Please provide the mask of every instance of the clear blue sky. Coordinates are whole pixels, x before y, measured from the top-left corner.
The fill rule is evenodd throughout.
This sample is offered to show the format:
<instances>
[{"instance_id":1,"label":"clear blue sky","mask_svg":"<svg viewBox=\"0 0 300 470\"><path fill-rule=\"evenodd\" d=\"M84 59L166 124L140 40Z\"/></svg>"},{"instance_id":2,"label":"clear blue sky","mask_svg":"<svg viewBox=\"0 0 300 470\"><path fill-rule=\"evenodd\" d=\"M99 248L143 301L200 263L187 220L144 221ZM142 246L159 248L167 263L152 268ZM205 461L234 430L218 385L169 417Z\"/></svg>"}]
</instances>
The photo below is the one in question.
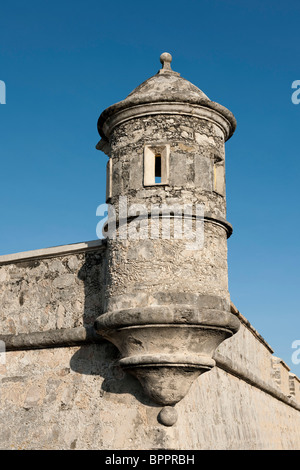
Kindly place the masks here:
<instances>
[{"instance_id":1,"label":"clear blue sky","mask_svg":"<svg viewBox=\"0 0 300 470\"><path fill-rule=\"evenodd\" d=\"M233 224L234 233L229 242L229 281L231 297L238 308L295 372L300 376L300 365L291 364L292 342L300 338L299 301L299 186L300 174L299 141L300 105L291 104L292 82L300 78L299 59L299 37L300 5L299 1L265 0L213 0L121 1L108 2L91 0L79 1L36 0L12 1L1 3L0 20L0 77L7 85L7 105L0 105L0 145L1 167L0 206L1 225L0 238L0 255L58 245L96 239L96 208L105 199L105 155L94 149L98 139L96 124L102 110L125 97L140 83L158 71L160 53L167 51L173 55L173 68L204 91L211 99L228 107L236 116L238 125L235 135L227 144L227 182L228 220Z\"/></svg>"}]
</instances>

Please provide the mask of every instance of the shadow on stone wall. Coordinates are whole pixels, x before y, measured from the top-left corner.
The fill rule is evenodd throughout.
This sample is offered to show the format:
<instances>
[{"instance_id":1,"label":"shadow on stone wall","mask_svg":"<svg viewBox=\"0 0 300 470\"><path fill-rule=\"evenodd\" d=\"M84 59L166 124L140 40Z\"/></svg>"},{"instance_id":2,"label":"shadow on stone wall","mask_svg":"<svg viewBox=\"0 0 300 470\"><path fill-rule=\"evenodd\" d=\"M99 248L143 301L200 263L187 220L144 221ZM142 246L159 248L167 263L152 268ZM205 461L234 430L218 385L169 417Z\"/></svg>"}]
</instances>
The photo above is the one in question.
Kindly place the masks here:
<instances>
[{"instance_id":1,"label":"shadow on stone wall","mask_svg":"<svg viewBox=\"0 0 300 470\"><path fill-rule=\"evenodd\" d=\"M83 264L78 273L78 279L84 283L84 290L85 296L83 314L83 325L86 330L86 334L89 344L84 344L76 352L71 359L70 364L71 369L80 374L91 375L99 378L99 394L101 398L105 393L122 394L131 394L140 402L145 405L158 407L144 393L138 380L134 377L124 372L118 364L120 358L120 354L118 350L114 345L97 335L93 327L95 319L100 315L104 313L104 298L107 279L106 274L106 260L105 249L102 248L95 251L85 253L85 259Z\"/></svg>"}]
</instances>

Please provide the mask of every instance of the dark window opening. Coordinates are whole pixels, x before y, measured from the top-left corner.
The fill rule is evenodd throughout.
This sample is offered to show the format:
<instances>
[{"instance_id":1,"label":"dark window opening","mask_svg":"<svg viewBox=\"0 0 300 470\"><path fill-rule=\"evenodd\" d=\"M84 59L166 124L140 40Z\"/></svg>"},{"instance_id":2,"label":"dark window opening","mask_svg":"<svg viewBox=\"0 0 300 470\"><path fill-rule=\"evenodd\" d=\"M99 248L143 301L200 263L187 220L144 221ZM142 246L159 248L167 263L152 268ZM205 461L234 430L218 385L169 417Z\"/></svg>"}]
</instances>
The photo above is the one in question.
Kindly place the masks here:
<instances>
[{"instance_id":1,"label":"dark window opening","mask_svg":"<svg viewBox=\"0 0 300 470\"><path fill-rule=\"evenodd\" d=\"M156 154L155 157L155 183L161 183L162 171L162 165L161 158L161 154Z\"/></svg>"}]
</instances>

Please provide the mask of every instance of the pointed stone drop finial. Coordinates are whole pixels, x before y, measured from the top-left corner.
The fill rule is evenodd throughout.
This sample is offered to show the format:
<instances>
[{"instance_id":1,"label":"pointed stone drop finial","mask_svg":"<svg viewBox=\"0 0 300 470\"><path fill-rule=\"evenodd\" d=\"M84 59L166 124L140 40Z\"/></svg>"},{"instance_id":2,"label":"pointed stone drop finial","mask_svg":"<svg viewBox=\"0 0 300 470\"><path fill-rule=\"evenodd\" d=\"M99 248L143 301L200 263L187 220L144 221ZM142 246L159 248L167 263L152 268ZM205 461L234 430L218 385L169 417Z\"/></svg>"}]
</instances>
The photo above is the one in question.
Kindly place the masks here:
<instances>
[{"instance_id":1,"label":"pointed stone drop finial","mask_svg":"<svg viewBox=\"0 0 300 470\"><path fill-rule=\"evenodd\" d=\"M160 61L162 65L162 70L165 71L169 71L173 70L171 68L172 55L166 52L163 52L160 57Z\"/></svg>"}]
</instances>

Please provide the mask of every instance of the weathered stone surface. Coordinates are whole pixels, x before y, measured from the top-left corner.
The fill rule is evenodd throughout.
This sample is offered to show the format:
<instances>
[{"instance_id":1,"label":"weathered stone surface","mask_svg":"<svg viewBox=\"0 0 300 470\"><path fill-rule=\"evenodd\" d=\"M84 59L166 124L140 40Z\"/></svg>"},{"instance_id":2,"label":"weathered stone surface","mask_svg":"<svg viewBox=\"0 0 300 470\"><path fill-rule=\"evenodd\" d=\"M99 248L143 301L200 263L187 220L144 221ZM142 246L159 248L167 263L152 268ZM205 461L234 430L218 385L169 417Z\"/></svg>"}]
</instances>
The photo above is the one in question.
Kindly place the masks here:
<instances>
[{"instance_id":1,"label":"weathered stone surface","mask_svg":"<svg viewBox=\"0 0 300 470\"><path fill-rule=\"evenodd\" d=\"M175 115L171 117L159 116L145 117L123 123L114 130L111 136L111 149L113 156L113 178L111 203L118 203L118 198L120 194L128 196L128 206L141 201L148 207L152 204L170 203L173 198L182 204L189 203L204 204L205 210L219 216L226 217L226 206L225 199L218 194L213 192L213 174L212 167L216 157L224 161L224 137L220 136L218 127L201 119L197 119L187 116L179 116ZM151 144L156 141L172 142L172 158L170 158L170 181L168 186L144 188L143 183L143 153L144 145ZM211 140L206 141L199 144L195 139L196 129L199 134L207 134ZM188 138L182 137L180 130L188 127L193 130Z\"/></svg>"},{"instance_id":2,"label":"weathered stone surface","mask_svg":"<svg viewBox=\"0 0 300 470\"><path fill-rule=\"evenodd\" d=\"M299 423L299 411L246 381L217 367L201 376L191 387L184 399L176 405L179 420L171 427L162 426L156 419L161 409L148 399L138 381L120 368L118 364L120 355L114 346L104 341L100 344L75 346L62 348L6 352L6 363L0 370L0 417L2 425L0 436L0 449L142 449L161 448L184 449L294 449L300 448ZM228 360L235 370L242 369L282 392L273 372L272 350L245 320L237 334L223 342L216 352ZM82 256L77 254L48 259L39 259L39 266L56 266L56 272L63 271L64 261L68 264L78 263L78 272L74 275L73 292L80 298L77 279L79 275L84 288L85 281L89 308L89 326L93 315L97 317L99 296L94 297L99 278L97 272L104 267L98 262L105 259L102 248ZM222 305L221 297L199 296L187 292L184 296L177 293L159 292L156 302L167 305L171 302L194 302L211 312ZM33 265L29 261L26 268L21 264L0 266L0 273L9 273L13 267L15 281L28 277ZM44 305L36 288L36 277L28 283L28 296L35 301L37 315L43 315ZM84 289L82 295L82 310L71 309L72 321L66 320L65 326L84 322ZM18 282L2 286L3 291L11 289L10 295L19 298ZM57 288L52 290L53 299L57 298L57 308L62 314L61 290ZM22 317L27 311L20 311L22 315L14 317L15 330L20 332L24 323ZM293 380L293 396L299 401L300 394L299 379ZM4 304L6 310L0 324L6 326L10 317L9 306ZM26 332L33 332L39 323L28 323ZM44 274L42 280L47 281L47 269L40 268ZM56 329L57 318L55 311L51 316ZM92 268L94 283L90 282L88 273Z\"/></svg>"},{"instance_id":3,"label":"weathered stone surface","mask_svg":"<svg viewBox=\"0 0 300 470\"><path fill-rule=\"evenodd\" d=\"M102 248L93 253L71 254L55 258L44 258L16 263L0 265L0 275L2 279L0 286L0 301L1 307L0 312L1 334L15 334L39 331L44 331L57 328L68 328L83 325L92 325L95 319L103 310L103 292L105 288L104 257L104 252Z\"/></svg>"},{"instance_id":4,"label":"weathered stone surface","mask_svg":"<svg viewBox=\"0 0 300 470\"><path fill-rule=\"evenodd\" d=\"M205 243L193 251L187 247L187 239L174 236L179 213L173 207L171 221L171 238L130 237L125 240L112 239L100 245L94 242L36 251L32 253L0 257L0 395L0 449L300 449L300 382L281 360L272 356L273 350L230 302L227 279L227 238L232 232L226 218L224 142L234 133L235 119L227 109L209 100L203 92L170 69L171 55L166 53L161 56L162 70L133 91L124 101L108 108L99 119L99 129L102 139L97 147L110 156L108 201L114 206L119 217L118 195L126 196L128 205L145 203L147 220L152 204L202 204L205 209L201 217ZM166 178L160 185L144 185L145 145L160 155ZM135 213L130 213L118 227L118 232L125 226L136 235ZM141 236L149 229L160 228L161 219L153 217L148 225L138 227Z\"/></svg>"},{"instance_id":5,"label":"weathered stone surface","mask_svg":"<svg viewBox=\"0 0 300 470\"><path fill-rule=\"evenodd\" d=\"M157 423L157 415L160 409L148 400L137 381L122 371L116 363L120 356L114 346L107 344L31 351L8 352L7 357L7 371L0 384L0 416L1 420L0 449L7 449L180 449L298 449L300 445L299 424L299 412L258 389L218 368L212 369L195 382L184 399L176 405L179 420L170 428ZM238 360L239 351L235 350L234 360ZM241 333L238 334L226 343L229 343Z\"/></svg>"}]
</instances>

